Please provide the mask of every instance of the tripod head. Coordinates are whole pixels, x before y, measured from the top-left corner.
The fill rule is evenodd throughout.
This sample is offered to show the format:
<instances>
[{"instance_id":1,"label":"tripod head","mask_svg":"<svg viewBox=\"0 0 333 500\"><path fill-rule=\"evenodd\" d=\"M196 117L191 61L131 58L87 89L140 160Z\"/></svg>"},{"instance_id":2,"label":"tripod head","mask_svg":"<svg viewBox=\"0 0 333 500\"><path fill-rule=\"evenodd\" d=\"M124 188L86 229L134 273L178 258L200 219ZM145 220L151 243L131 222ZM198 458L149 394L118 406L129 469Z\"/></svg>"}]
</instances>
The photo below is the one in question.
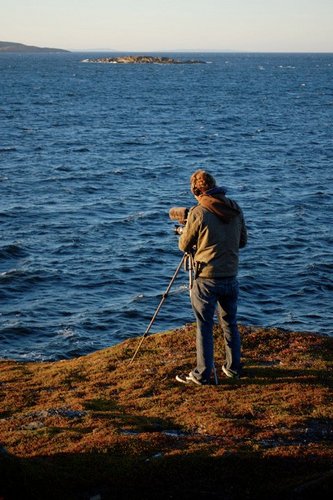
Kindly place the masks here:
<instances>
[{"instance_id":1,"label":"tripod head","mask_svg":"<svg viewBox=\"0 0 333 500\"><path fill-rule=\"evenodd\" d=\"M180 235L183 233L183 229L186 224L188 215L189 209L185 207L172 207L169 212L169 216L171 220L175 220L180 224L176 224L174 228L174 232L178 235Z\"/></svg>"},{"instance_id":2,"label":"tripod head","mask_svg":"<svg viewBox=\"0 0 333 500\"><path fill-rule=\"evenodd\" d=\"M185 207L172 207L169 212L169 216L171 220L175 220L179 222L179 224L184 225L186 224L188 215L189 209Z\"/></svg>"}]
</instances>

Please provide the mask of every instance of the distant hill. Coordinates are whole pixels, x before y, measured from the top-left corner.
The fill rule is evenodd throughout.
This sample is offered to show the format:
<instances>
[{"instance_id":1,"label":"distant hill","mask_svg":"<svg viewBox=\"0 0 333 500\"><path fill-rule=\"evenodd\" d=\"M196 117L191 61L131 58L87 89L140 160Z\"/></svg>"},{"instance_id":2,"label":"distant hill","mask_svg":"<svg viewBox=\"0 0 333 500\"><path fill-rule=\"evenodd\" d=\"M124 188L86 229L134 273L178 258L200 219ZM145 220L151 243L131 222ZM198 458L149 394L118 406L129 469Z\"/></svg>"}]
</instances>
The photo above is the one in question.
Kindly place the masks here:
<instances>
[{"instance_id":1,"label":"distant hill","mask_svg":"<svg viewBox=\"0 0 333 500\"><path fill-rule=\"evenodd\" d=\"M41 52L70 52L68 51L63 49L32 46L27 45L19 43L12 42L0 41L0 52L13 52L18 53L18 52L22 53Z\"/></svg>"}]
</instances>

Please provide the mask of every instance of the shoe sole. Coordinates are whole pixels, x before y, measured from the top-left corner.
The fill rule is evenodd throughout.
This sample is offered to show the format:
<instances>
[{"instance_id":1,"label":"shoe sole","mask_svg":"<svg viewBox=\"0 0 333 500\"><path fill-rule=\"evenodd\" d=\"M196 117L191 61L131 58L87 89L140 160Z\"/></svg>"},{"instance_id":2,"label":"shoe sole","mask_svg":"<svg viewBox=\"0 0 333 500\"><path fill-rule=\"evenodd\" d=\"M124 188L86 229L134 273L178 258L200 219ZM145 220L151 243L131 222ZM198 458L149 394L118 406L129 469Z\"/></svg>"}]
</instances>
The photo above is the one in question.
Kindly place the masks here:
<instances>
[{"instance_id":1,"label":"shoe sole","mask_svg":"<svg viewBox=\"0 0 333 500\"><path fill-rule=\"evenodd\" d=\"M240 378L239 375L232 374L229 372L227 370L224 366L222 366L222 370L223 372L228 378L238 380Z\"/></svg>"},{"instance_id":2,"label":"shoe sole","mask_svg":"<svg viewBox=\"0 0 333 500\"><path fill-rule=\"evenodd\" d=\"M190 382L190 380L185 379L185 380L180 377L177 375L175 378L177 381L186 385L188 385Z\"/></svg>"}]
</instances>

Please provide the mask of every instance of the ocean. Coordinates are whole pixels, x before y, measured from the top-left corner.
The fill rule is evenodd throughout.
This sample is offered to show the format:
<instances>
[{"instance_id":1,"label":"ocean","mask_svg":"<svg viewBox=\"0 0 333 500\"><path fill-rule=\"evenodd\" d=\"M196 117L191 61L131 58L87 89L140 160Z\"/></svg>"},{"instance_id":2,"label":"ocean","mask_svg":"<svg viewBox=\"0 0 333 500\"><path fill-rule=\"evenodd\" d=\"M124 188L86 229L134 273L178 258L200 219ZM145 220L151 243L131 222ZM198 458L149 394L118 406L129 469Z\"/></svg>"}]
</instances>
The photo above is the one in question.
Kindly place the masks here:
<instances>
[{"instance_id":1,"label":"ocean","mask_svg":"<svg viewBox=\"0 0 333 500\"><path fill-rule=\"evenodd\" d=\"M81 60L106 54L69 53L65 54L0 54L0 233L0 357L19 360L59 360L82 355L143 334L182 257L168 212L171 207L196 204L189 190L189 176L198 168L208 169L243 208L249 232L248 246L241 251L239 278L240 284L239 323L333 335L332 258L333 54L166 54L178 58L203 60L208 64L160 65L87 64ZM187 273L181 269L154 323L151 333L167 330L194 321L189 300Z\"/></svg>"}]
</instances>

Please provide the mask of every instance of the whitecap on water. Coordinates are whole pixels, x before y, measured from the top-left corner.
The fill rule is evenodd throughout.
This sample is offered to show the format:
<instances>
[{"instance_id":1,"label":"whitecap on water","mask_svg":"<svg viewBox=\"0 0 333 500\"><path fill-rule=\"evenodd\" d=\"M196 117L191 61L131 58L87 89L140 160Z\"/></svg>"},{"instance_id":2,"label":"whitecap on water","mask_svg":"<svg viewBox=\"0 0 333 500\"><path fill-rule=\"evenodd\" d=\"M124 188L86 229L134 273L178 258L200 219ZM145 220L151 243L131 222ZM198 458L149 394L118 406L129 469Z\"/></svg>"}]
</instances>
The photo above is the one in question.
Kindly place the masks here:
<instances>
[{"instance_id":1,"label":"whitecap on water","mask_svg":"<svg viewBox=\"0 0 333 500\"><path fill-rule=\"evenodd\" d=\"M186 292L190 289L189 288L188 284L182 284L177 287L173 288L170 293L170 294L174 295L179 294L185 292Z\"/></svg>"},{"instance_id":2,"label":"whitecap on water","mask_svg":"<svg viewBox=\"0 0 333 500\"><path fill-rule=\"evenodd\" d=\"M131 222L136 220L141 219L145 217L146 213L142 211L143 212L139 212L132 214L131 214L125 218L124 218L123 222Z\"/></svg>"},{"instance_id":3,"label":"whitecap on water","mask_svg":"<svg viewBox=\"0 0 333 500\"><path fill-rule=\"evenodd\" d=\"M74 330L68 327L58 331L57 334L58 337L65 338L69 338L74 337L76 333L75 332Z\"/></svg>"},{"instance_id":4,"label":"whitecap on water","mask_svg":"<svg viewBox=\"0 0 333 500\"><path fill-rule=\"evenodd\" d=\"M132 302L135 302L143 300L145 297L145 295L143 294L139 294L135 296L132 300Z\"/></svg>"}]
</instances>

